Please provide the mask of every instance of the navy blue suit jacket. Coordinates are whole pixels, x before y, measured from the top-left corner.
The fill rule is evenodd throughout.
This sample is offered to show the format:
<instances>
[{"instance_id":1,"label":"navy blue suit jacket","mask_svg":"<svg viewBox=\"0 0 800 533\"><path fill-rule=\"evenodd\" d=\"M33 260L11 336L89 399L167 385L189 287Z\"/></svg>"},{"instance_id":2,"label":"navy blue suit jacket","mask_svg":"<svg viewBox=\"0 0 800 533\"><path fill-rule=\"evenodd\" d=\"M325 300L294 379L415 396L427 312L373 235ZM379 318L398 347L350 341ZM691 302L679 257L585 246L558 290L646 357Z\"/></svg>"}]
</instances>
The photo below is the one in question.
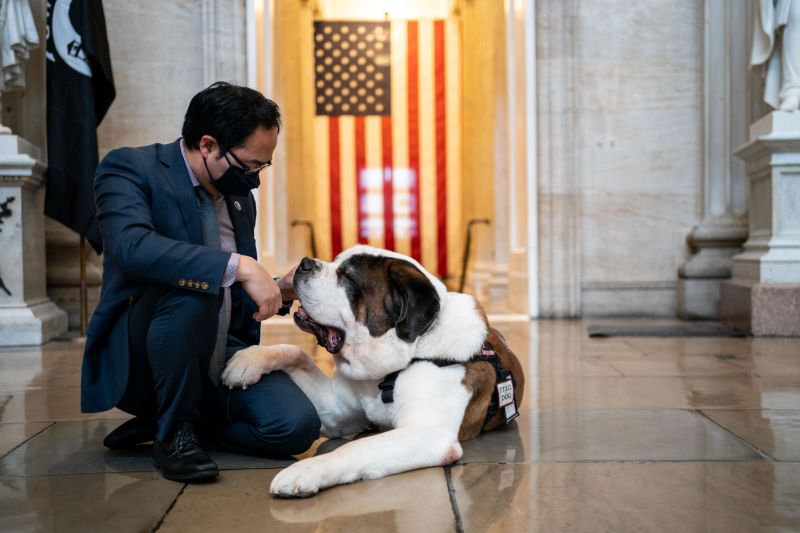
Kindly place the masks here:
<instances>
[{"instance_id":1,"label":"navy blue suit jacket","mask_svg":"<svg viewBox=\"0 0 800 533\"><path fill-rule=\"evenodd\" d=\"M166 285L180 290L219 293L230 253L203 246L202 230L195 193L182 156L178 140L169 144L157 144L136 148L122 148L111 151L100 164L95 175L94 190L99 228L104 245L103 278L100 299L88 328L82 370L81 408L84 413L108 410L116 405L126 388L131 354L128 336L128 316L131 303L151 285ZM260 324L251 318L257 307L237 281L231 288L232 305L229 344L252 345L260 341ZM226 197L239 253L256 258L254 231L256 214L254 197ZM234 208L235 201L241 209Z\"/></svg>"}]
</instances>

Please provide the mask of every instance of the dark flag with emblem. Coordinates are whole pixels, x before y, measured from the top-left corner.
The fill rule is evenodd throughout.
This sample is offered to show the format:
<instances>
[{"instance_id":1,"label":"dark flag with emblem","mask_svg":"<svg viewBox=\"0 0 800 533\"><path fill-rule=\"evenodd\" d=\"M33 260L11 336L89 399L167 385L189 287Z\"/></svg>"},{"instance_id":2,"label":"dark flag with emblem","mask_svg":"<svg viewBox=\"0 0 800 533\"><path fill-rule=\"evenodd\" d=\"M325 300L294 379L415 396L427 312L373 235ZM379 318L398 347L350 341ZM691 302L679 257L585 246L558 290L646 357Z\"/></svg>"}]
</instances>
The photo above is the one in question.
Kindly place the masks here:
<instances>
[{"instance_id":1,"label":"dark flag with emblem","mask_svg":"<svg viewBox=\"0 0 800 533\"><path fill-rule=\"evenodd\" d=\"M331 256L358 242L401 252L416 259L429 270L447 276L450 258L459 256L456 234L459 229L460 212L459 195L461 168L460 30L458 20L427 19L384 22L348 20L319 20L314 22L315 146L315 174L328 177L329 217L321 221L324 232L330 235Z\"/></svg>"},{"instance_id":2,"label":"dark flag with emblem","mask_svg":"<svg viewBox=\"0 0 800 533\"><path fill-rule=\"evenodd\" d=\"M86 238L99 254L103 249L95 218L95 205L93 195L93 178L98 162L97 127L102 120L115 96L103 8L100 0L49 0L47 4L47 124L48 166L46 177L45 214L59 221Z\"/></svg>"}]
</instances>

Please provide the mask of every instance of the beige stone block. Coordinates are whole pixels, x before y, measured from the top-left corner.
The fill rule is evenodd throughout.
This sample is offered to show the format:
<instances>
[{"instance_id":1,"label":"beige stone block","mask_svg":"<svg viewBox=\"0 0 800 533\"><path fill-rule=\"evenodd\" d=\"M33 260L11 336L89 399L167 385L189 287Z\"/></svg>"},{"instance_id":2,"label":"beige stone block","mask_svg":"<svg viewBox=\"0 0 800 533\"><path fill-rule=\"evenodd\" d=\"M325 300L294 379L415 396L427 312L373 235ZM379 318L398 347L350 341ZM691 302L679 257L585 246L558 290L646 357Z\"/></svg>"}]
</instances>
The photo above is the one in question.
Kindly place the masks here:
<instances>
[{"instance_id":1,"label":"beige stone block","mask_svg":"<svg viewBox=\"0 0 800 533\"><path fill-rule=\"evenodd\" d=\"M702 413L706 416L778 461L800 461L800 411L794 410L710 410Z\"/></svg>"},{"instance_id":2,"label":"beige stone block","mask_svg":"<svg viewBox=\"0 0 800 533\"><path fill-rule=\"evenodd\" d=\"M150 531L156 528L161 518L181 491L182 485L164 479L157 473L142 473L57 476L48 475L4 480L0 488L0 529L7 531Z\"/></svg>"},{"instance_id":3,"label":"beige stone block","mask_svg":"<svg viewBox=\"0 0 800 533\"><path fill-rule=\"evenodd\" d=\"M219 483L188 486L164 520L161 531L213 531L230 530L247 531L258 530L288 532L327 531L369 532L384 531L408 532L412 531L436 533L454 531L455 525L443 469L428 468L387 477L328 489L309 499L279 499L268 495L268 486L279 470L244 470L222 472Z\"/></svg>"},{"instance_id":4,"label":"beige stone block","mask_svg":"<svg viewBox=\"0 0 800 533\"><path fill-rule=\"evenodd\" d=\"M525 465L500 464L466 465L453 468L452 475L456 501L462 517L465 531L503 531L526 532L559 531L639 531L724 532L791 531L800 528L800 519L797 514L797 499L800 492L800 465L795 463L739 462L705 463L549 463Z\"/></svg>"},{"instance_id":5,"label":"beige stone block","mask_svg":"<svg viewBox=\"0 0 800 533\"><path fill-rule=\"evenodd\" d=\"M757 336L800 336L800 284L767 284L745 279L734 279L723 282L721 286L721 321L727 325Z\"/></svg>"}]
</instances>

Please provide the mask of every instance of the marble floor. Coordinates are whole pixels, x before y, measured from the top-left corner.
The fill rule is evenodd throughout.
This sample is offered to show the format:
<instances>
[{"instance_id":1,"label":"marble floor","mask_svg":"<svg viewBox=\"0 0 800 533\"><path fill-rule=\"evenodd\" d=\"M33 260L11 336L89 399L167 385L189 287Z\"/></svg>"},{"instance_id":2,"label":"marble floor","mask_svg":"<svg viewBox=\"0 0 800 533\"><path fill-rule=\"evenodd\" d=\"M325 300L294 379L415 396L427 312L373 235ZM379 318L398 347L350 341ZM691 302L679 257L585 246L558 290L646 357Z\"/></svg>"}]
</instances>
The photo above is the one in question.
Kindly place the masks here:
<instances>
[{"instance_id":1,"label":"marble floor","mask_svg":"<svg viewBox=\"0 0 800 533\"><path fill-rule=\"evenodd\" d=\"M118 410L91 416L78 412L81 342L56 340L41 348L0 348L0 530L5 531L234 531L409 531L415 533L454 531L682 531L800 531L800 339L702 338L588 338L585 322L544 321L498 324L527 369L527 391L517 422L464 444L464 457L451 467L427 469L331 489L307 500L279 500L266 493L272 477L289 462L215 453L222 471L217 483L188 486L164 480L153 468L148 445L122 452L104 450L101 439L126 416ZM270 342L295 342L312 351L314 340L288 324L267 326L264 337ZM331 444L320 441L305 454L323 453ZM322 366L331 366L325 352L315 354Z\"/></svg>"}]
</instances>

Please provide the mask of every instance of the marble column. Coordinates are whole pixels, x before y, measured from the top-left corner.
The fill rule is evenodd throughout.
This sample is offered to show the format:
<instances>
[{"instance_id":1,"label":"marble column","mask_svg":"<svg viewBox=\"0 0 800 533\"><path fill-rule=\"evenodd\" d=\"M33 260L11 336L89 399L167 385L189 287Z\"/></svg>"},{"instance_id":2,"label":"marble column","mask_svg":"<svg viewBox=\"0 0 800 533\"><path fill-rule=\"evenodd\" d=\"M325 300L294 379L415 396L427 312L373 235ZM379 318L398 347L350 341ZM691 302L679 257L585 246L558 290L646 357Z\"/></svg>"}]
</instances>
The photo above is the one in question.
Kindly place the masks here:
<instances>
[{"instance_id":1,"label":"marble column","mask_svg":"<svg viewBox=\"0 0 800 533\"><path fill-rule=\"evenodd\" d=\"M750 11L747 0L705 0L704 49L704 108L703 119L704 147L702 220L686 238L694 253L678 270L678 313L682 319L718 319L719 313L720 283L731 276L734 255L739 252L747 234L746 176L743 162L733 154L733 149L746 142L749 121L747 101L749 52L748 40L743 37L749 34L747 16Z\"/></svg>"},{"instance_id":2,"label":"marble column","mask_svg":"<svg viewBox=\"0 0 800 533\"><path fill-rule=\"evenodd\" d=\"M279 104L286 121L285 128L280 132L279 145L274 157L274 167L266 170L262 176L264 183L258 192L261 221L260 263L270 272L277 276L287 271L308 253L307 237L290 225L292 220L313 220L318 235L327 230L314 210L319 195L327 192L324 186L317 186L313 157L309 157L310 144L314 138L314 107L308 104L314 100L313 41L313 27L314 13L312 3L287 0L276 0L264 8L271 26L265 32L272 31L265 37L273 56L265 58L270 73L262 90Z\"/></svg>"},{"instance_id":3,"label":"marble column","mask_svg":"<svg viewBox=\"0 0 800 533\"><path fill-rule=\"evenodd\" d=\"M44 168L38 149L17 135L0 135L0 247L3 251L0 257L0 346L25 345L39 345L67 331L67 315L48 298L46 291L44 218L43 211L44 198L43 179Z\"/></svg>"},{"instance_id":4,"label":"marble column","mask_svg":"<svg viewBox=\"0 0 800 533\"><path fill-rule=\"evenodd\" d=\"M775 111L763 117L751 125L749 142L737 150L736 154L745 161L749 185L749 236L742 253L734 257L732 279L722 283L720 312L722 322L756 335L800 336L800 112Z\"/></svg>"},{"instance_id":5,"label":"marble column","mask_svg":"<svg viewBox=\"0 0 800 533\"><path fill-rule=\"evenodd\" d=\"M581 223L583 182L576 149L578 145L577 112L578 83L577 78L578 45L580 41L580 3L576 0L553 2L539 0L536 6L536 69L538 164L538 227L539 316L543 318L573 318L581 315L582 244Z\"/></svg>"},{"instance_id":6,"label":"marble column","mask_svg":"<svg viewBox=\"0 0 800 533\"><path fill-rule=\"evenodd\" d=\"M508 233L504 238L509 242L506 297L502 307L503 312L531 316L538 316L538 303L536 296L538 285L537 275L531 276L530 262L536 262L537 211L536 154L536 110L535 71L536 65L535 42L535 28L536 14L534 1L506 0L506 58L508 78L507 85L508 102L507 111L507 155L509 179L507 212L509 227ZM528 232L533 234L532 242Z\"/></svg>"},{"instance_id":7,"label":"marble column","mask_svg":"<svg viewBox=\"0 0 800 533\"><path fill-rule=\"evenodd\" d=\"M473 294L485 307L490 302L490 292L504 301L505 283L508 260L508 221L507 217L508 183L505 142L508 134L505 47L505 10L503 1L478 0L462 4L460 16L462 25L463 57L472 59L463 63L462 72L463 102L462 132L481 131L483 135L462 135L463 163L462 167L461 226L465 238L469 220L487 219L491 225L477 224L472 227L471 253L467 270L465 291ZM461 264L451 269L457 276L461 274Z\"/></svg>"},{"instance_id":8,"label":"marble column","mask_svg":"<svg viewBox=\"0 0 800 533\"><path fill-rule=\"evenodd\" d=\"M495 51L498 56L492 75L492 90L496 97L495 116L492 121L495 139L494 168L494 205L491 231L493 235L493 246L484 263L476 262L476 271L482 267L489 275L486 297L485 308L490 312L502 313L507 311L509 258L511 250L512 233L515 229L512 215L516 167L513 158L515 154L512 128L515 118L512 114L515 105L513 80L514 74L514 65L510 58L513 54L513 42L509 42L512 34L513 8L506 0L499 8L496 16L497 24L493 35Z\"/></svg>"},{"instance_id":9,"label":"marble column","mask_svg":"<svg viewBox=\"0 0 800 533\"><path fill-rule=\"evenodd\" d=\"M202 47L203 73L204 82L206 86L218 81L226 81L237 84L245 84L247 80L247 47L246 38L247 16L245 0L201 0L201 22L202 32L197 38Z\"/></svg>"}]
</instances>

